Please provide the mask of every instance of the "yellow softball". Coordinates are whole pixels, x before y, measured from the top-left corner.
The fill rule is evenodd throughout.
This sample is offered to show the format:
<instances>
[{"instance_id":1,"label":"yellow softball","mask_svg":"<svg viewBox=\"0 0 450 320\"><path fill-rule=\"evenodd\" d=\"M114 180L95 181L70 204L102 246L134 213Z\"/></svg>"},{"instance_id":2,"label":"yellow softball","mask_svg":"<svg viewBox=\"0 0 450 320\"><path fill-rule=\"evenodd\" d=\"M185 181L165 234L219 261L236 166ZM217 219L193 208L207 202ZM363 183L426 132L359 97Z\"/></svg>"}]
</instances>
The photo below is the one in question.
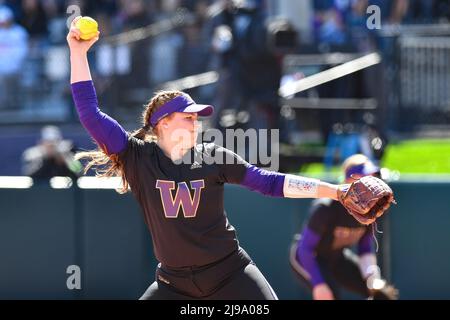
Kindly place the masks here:
<instances>
[{"instance_id":1,"label":"yellow softball","mask_svg":"<svg viewBox=\"0 0 450 320\"><path fill-rule=\"evenodd\" d=\"M81 34L80 38L83 40L90 40L95 37L97 36L98 28L98 23L93 18L89 17L86 16L79 19L75 24L76 28L80 30Z\"/></svg>"}]
</instances>

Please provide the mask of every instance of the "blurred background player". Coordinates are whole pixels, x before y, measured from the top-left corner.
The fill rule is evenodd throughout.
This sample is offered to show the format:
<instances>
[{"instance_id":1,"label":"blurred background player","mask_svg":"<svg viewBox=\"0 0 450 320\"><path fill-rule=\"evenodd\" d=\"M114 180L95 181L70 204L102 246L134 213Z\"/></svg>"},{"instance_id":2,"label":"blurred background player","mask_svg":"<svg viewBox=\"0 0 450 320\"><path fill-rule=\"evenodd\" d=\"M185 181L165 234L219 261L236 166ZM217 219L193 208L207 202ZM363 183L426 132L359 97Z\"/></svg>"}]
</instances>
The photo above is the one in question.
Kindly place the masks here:
<instances>
[{"instance_id":1,"label":"blurred background player","mask_svg":"<svg viewBox=\"0 0 450 320\"><path fill-rule=\"evenodd\" d=\"M19 84L21 73L21 68L24 61L27 57L28 51L28 35L24 27L16 23L15 24L13 11L7 6L1 4L0 1L0 109L19 108L20 94L10 94L12 93L19 92Z\"/></svg>"},{"instance_id":2,"label":"blurred background player","mask_svg":"<svg viewBox=\"0 0 450 320\"><path fill-rule=\"evenodd\" d=\"M373 244L373 233L372 226L364 226L348 215L345 209L339 202L328 199L320 199L313 202L310 213L301 235L296 235L290 252L290 262L294 271L312 292L313 300L332 300L341 298L340 288L344 288L366 298L381 299L396 299L398 294L396 289L386 283L381 277ZM343 165L346 183L351 183L366 175L380 176L380 169L376 166L364 155L358 154L346 159ZM357 254L353 253L350 248L357 245Z\"/></svg>"},{"instance_id":3,"label":"blurred background player","mask_svg":"<svg viewBox=\"0 0 450 320\"><path fill-rule=\"evenodd\" d=\"M40 180L44 181L56 176L69 177L76 180L82 173L82 164L78 161L74 159L75 148L72 141L63 139L60 129L55 126L45 126L41 131L41 138L37 145L29 148L25 150L22 157L23 165L23 174L31 177L36 180Z\"/></svg>"}]
</instances>

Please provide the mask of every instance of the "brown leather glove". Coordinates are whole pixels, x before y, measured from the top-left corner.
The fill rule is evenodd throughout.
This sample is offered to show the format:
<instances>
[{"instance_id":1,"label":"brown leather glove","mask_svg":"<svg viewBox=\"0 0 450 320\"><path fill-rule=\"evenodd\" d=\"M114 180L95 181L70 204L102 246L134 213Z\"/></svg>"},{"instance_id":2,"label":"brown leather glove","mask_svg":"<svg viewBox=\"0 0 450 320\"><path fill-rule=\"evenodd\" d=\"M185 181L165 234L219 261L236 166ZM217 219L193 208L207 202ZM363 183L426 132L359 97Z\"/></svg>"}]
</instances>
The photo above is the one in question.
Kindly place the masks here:
<instances>
[{"instance_id":1,"label":"brown leather glove","mask_svg":"<svg viewBox=\"0 0 450 320\"><path fill-rule=\"evenodd\" d=\"M393 192L389 186L384 182L382 180L372 176L366 176L350 184L339 186L338 193L338 199L351 215L359 222L365 225L369 225L374 222L390 207L391 203L395 203Z\"/></svg>"}]
</instances>

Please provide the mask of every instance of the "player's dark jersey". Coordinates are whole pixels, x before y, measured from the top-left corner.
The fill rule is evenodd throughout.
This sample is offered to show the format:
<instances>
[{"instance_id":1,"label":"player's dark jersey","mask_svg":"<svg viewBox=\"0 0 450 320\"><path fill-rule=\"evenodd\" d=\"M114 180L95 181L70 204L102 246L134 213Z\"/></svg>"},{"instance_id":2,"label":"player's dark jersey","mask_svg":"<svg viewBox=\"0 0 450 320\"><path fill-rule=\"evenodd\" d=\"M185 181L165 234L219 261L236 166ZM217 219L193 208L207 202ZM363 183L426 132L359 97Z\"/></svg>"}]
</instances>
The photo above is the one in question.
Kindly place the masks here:
<instances>
[{"instance_id":1,"label":"player's dark jersey","mask_svg":"<svg viewBox=\"0 0 450 320\"><path fill-rule=\"evenodd\" d=\"M338 201L334 201L330 199L318 199L313 202L310 212L310 216L306 226L321 237L316 249L317 255L328 255L334 251L340 251L346 247L350 247L358 243L365 234L371 231L369 227L362 225L353 218Z\"/></svg>"},{"instance_id":2,"label":"player's dark jersey","mask_svg":"<svg viewBox=\"0 0 450 320\"><path fill-rule=\"evenodd\" d=\"M144 213L145 221L149 228L152 235L156 258L164 265L172 267L180 267L205 265L218 260L237 250L239 246L234 227L229 223L224 210L224 183L240 183L244 178L248 163L235 154L228 150L213 144L199 144L184 156L195 159L186 163L176 164L168 157L164 153L156 143L145 142L129 136L127 148L118 155L125 165L124 169L127 180ZM213 159L222 159L219 165Z\"/></svg>"}]
</instances>

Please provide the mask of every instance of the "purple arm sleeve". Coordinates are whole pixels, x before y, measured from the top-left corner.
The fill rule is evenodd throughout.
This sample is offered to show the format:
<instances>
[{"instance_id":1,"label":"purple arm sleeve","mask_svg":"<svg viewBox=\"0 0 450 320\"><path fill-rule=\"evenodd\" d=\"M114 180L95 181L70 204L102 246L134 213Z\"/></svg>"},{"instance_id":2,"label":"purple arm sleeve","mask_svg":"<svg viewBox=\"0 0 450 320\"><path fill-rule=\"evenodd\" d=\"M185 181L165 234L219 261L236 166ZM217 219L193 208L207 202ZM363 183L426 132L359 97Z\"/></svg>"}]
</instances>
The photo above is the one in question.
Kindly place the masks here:
<instances>
[{"instance_id":1,"label":"purple arm sleeve","mask_svg":"<svg viewBox=\"0 0 450 320\"><path fill-rule=\"evenodd\" d=\"M358 246L358 254L361 255L368 253L374 253L373 240L371 233L367 231L359 241Z\"/></svg>"},{"instance_id":2,"label":"purple arm sleeve","mask_svg":"<svg viewBox=\"0 0 450 320\"><path fill-rule=\"evenodd\" d=\"M280 173L274 172L269 171L261 169L250 164L247 168L246 173L241 185L253 191L257 191L265 195L276 197L283 197L284 195L283 190L285 175Z\"/></svg>"},{"instance_id":3,"label":"purple arm sleeve","mask_svg":"<svg viewBox=\"0 0 450 320\"><path fill-rule=\"evenodd\" d=\"M315 257L315 250L320 240L320 236L309 228L305 228L301 238L298 245L296 255L297 260L304 269L308 272L311 277L310 282L313 287L321 283L325 282L320 272L320 270Z\"/></svg>"},{"instance_id":4,"label":"purple arm sleeve","mask_svg":"<svg viewBox=\"0 0 450 320\"><path fill-rule=\"evenodd\" d=\"M123 128L119 125L117 121L100 111L95 89L92 81L84 81L75 83L71 85L73 98L81 123L98 144L101 147L109 154L117 154L124 150L127 144L127 134Z\"/></svg>"}]
</instances>

